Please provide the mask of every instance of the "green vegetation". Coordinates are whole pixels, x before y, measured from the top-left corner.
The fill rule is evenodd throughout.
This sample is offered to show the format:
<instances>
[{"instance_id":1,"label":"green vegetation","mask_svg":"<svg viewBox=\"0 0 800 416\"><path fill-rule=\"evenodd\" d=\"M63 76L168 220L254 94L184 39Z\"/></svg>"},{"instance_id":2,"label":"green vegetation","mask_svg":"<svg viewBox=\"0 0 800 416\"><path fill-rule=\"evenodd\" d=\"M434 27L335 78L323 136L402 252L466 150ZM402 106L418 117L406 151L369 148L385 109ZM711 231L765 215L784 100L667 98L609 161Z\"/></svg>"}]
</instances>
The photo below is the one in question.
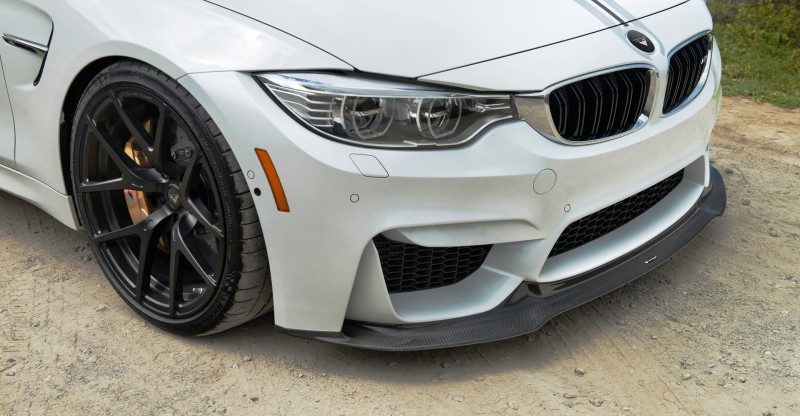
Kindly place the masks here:
<instances>
[{"instance_id":1,"label":"green vegetation","mask_svg":"<svg viewBox=\"0 0 800 416\"><path fill-rule=\"evenodd\" d=\"M723 59L723 90L726 95L738 95L750 97L759 102L769 102L785 108L800 108L800 0L709 0L708 4L715 21L715 34L721 50Z\"/></svg>"}]
</instances>

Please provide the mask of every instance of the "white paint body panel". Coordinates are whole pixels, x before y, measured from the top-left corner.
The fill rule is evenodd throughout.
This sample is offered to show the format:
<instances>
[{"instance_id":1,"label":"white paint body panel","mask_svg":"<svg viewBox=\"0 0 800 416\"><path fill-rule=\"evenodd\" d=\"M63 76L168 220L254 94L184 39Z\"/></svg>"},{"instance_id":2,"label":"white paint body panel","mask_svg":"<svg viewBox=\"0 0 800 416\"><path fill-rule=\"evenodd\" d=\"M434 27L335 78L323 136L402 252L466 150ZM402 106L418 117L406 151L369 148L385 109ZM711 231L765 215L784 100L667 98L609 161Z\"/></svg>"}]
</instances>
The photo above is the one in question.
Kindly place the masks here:
<instances>
[{"instance_id":1,"label":"white paint body panel","mask_svg":"<svg viewBox=\"0 0 800 416\"><path fill-rule=\"evenodd\" d=\"M4 42L0 41L0 59L6 63L6 68L0 68L0 164L11 167L15 166L14 157L15 145L13 119L8 94L20 86L24 88L32 85L40 70L42 63L42 58L27 51L12 47ZM52 31L52 22L46 14L36 7L29 4L18 2L11 2L0 5L0 34L11 34L41 45L47 45ZM11 90L6 87L6 83L10 86ZM21 108L20 113L27 111Z\"/></svg>"},{"instance_id":2,"label":"white paint body panel","mask_svg":"<svg viewBox=\"0 0 800 416\"><path fill-rule=\"evenodd\" d=\"M287 0L264 2L245 0L208 0L214 3L233 9L306 40L328 51L361 71L412 78L540 47L608 28L620 24L591 1L559 0L514 0L501 2L452 0L411 0L400 3L366 0ZM682 0L646 1L649 7L638 7L643 10L664 9Z\"/></svg>"},{"instance_id":3,"label":"white paint body panel","mask_svg":"<svg viewBox=\"0 0 800 416\"><path fill-rule=\"evenodd\" d=\"M593 35L564 42L556 47L543 48L424 77L421 80L477 90L498 91L539 91L572 77L627 64L647 64L655 66L662 73L668 69L667 53L685 40L711 27L711 18L702 1L693 1L679 6L672 11L659 14L631 23L629 27L618 26ZM650 35L656 44L656 54L647 54L635 48L626 38L627 29L635 29ZM681 31L671 30L675 25L674 17L677 13L681 16Z\"/></svg>"},{"instance_id":4,"label":"white paint body panel","mask_svg":"<svg viewBox=\"0 0 800 416\"><path fill-rule=\"evenodd\" d=\"M681 0L677 1L673 0L600 0L624 21L629 21L642 18L685 2L685 0Z\"/></svg>"},{"instance_id":5,"label":"white paint body panel","mask_svg":"<svg viewBox=\"0 0 800 416\"><path fill-rule=\"evenodd\" d=\"M266 191L254 197L269 253L277 324L286 328L311 331L339 331L345 318L386 323L415 323L471 315L496 307L521 282L544 282L558 280L609 261L664 229L708 182L707 145L718 110L720 66L717 49L706 87L687 107L667 118L655 113L642 129L618 139L589 146L567 146L549 141L521 120L492 126L468 146L438 151L404 151L363 148L327 140L302 126L271 99L252 77L252 71L310 70L363 71L414 78L426 75L422 81L486 91L533 91L601 69L638 62L654 66L661 78L656 108L662 107L669 50L694 35L712 28L703 0L694 0L630 24L651 35L658 48L653 56L640 53L624 40L624 29L590 2L561 0L517 1L502 6L486 2L413 2L402 8L380 2L314 2L300 2L266 3L218 0L239 14L200 0L139 0L26 0L54 21L54 32L41 82L36 87L9 77L8 90L16 131L14 158L0 159L0 187L36 204L66 224L77 227L61 163L64 150L59 143L60 116L67 91L78 73L92 62L109 57L124 57L145 61L177 79L199 100L225 135L242 169L255 172L248 185ZM481 270L457 284L427 292L388 294L371 238L384 232L398 240L429 246L495 244ZM573 221L631 195L688 166L686 180L674 202L660 205L652 225L629 227L587 245L580 251L547 263L547 255L563 229ZM278 212L253 148L267 148L281 178L292 212ZM612 10L642 15L673 6L681 1L603 0ZM29 58L10 51L0 44L4 73L21 73ZM532 191L536 175L549 168L558 175L554 187L543 196ZM599 244L616 249L594 250ZM442 33L448 41L436 43ZM4 127L0 139L9 139Z\"/></svg>"},{"instance_id":6,"label":"white paint body panel","mask_svg":"<svg viewBox=\"0 0 800 416\"><path fill-rule=\"evenodd\" d=\"M4 72L2 64L2 55L0 55L0 165L9 166L13 167L14 141L14 124L12 112L4 79Z\"/></svg>"}]
</instances>

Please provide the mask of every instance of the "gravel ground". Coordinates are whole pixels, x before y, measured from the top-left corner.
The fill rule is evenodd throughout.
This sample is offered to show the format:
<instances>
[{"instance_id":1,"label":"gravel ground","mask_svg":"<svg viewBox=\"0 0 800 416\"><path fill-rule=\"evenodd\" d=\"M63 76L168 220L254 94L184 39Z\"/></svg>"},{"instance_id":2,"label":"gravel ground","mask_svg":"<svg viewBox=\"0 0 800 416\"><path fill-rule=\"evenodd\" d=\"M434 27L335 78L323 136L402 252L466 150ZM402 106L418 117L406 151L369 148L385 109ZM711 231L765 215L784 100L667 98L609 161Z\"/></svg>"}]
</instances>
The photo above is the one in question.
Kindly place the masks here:
<instances>
[{"instance_id":1,"label":"gravel ground","mask_svg":"<svg viewBox=\"0 0 800 416\"><path fill-rule=\"evenodd\" d=\"M70 230L21 199L0 194L0 414L397 414L509 413L514 414L639 414L800 415L800 191L800 110L788 111L739 99L726 99L712 145L712 158L723 173L729 190L729 210L669 263L622 289L562 315L533 334L486 345L419 353L379 353L320 344L275 333L270 315L228 332L204 338L182 338L154 329L127 308L101 274L82 233Z\"/></svg>"}]
</instances>

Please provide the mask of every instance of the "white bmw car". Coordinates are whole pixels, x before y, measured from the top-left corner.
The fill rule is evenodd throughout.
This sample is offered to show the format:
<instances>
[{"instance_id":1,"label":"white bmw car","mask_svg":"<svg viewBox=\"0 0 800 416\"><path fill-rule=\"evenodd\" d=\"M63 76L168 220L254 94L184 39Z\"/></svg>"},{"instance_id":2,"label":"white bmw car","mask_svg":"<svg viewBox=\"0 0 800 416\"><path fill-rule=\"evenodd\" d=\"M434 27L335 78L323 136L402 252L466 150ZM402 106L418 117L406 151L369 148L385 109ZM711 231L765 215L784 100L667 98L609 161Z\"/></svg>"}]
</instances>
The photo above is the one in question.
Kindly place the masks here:
<instances>
[{"instance_id":1,"label":"white bmw car","mask_svg":"<svg viewBox=\"0 0 800 416\"><path fill-rule=\"evenodd\" d=\"M71 228L85 230L100 266L123 300L146 319L176 334L201 335L225 330L274 310L275 328L290 334L352 346L388 350L430 349L497 340L534 331L553 316L609 292L651 270L682 248L726 207L725 185L709 161L709 139L719 111L721 62L704 0L545 0L496 2L455 0L390 2L361 0L293 1L201 0L3 0L0 7L0 188L31 202Z\"/></svg>"}]
</instances>

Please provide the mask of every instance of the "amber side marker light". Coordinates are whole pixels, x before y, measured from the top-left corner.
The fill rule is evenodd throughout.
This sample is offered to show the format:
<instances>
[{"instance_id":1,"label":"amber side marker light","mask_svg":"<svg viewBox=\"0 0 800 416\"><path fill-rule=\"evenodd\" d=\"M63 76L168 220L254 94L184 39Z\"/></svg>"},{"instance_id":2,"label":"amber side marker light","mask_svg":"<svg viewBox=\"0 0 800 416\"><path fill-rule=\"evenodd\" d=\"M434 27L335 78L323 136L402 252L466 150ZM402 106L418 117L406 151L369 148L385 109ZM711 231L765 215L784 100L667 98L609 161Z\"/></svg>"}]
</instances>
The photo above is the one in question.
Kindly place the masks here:
<instances>
[{"instance_id":1,"label":"amber side marker light","mask_svg":"<svg viewBox=\"0 0 800 416\"><path fill-rule=\"evenodd\" d=\"M267 151L256 147L255 151L262 167L267 177L278 211L283 212L290 212L289 205L283 187L276 169Z\"/></svg>"}]
</instances>

